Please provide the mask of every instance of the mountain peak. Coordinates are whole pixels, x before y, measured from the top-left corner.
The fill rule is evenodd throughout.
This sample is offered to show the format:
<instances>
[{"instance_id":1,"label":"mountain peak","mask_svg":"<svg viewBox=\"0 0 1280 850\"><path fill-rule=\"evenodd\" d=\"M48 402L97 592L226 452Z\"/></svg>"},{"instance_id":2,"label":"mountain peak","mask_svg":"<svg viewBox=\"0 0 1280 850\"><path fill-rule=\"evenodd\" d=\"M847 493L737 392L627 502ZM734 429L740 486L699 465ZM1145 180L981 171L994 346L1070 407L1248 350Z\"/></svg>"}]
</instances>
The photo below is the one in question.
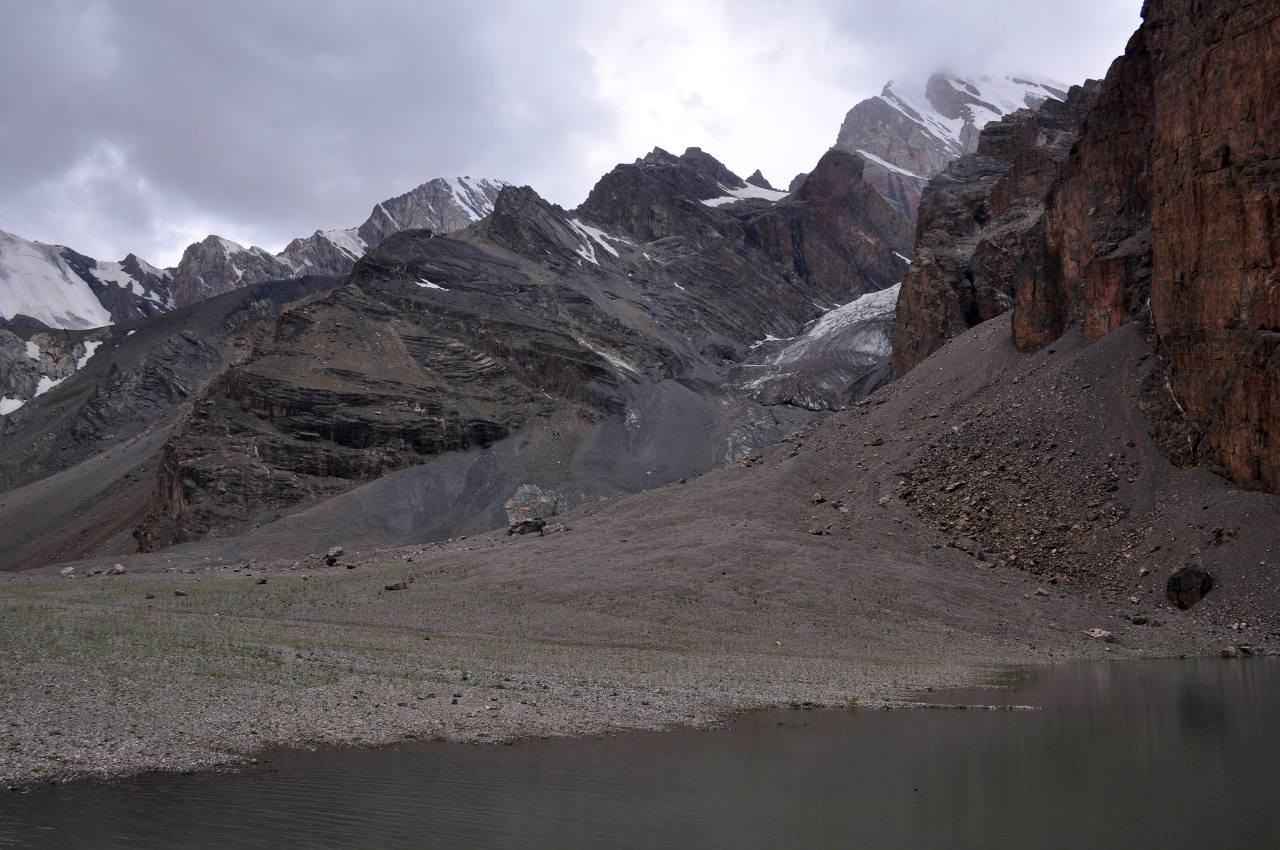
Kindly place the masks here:
<instances>
[{"instance_id":1,"label":"mountain peak","mask_svg":"<svg viewBox=\"0 0 1280 850\"><path fill-rule=\"evenodd\" d=\"M878 96L860 102L849 111L839 131L835 147L863 157L868 163L867 177L885 197L913 221L925 183L943 170L950 161L976 149L979 132L985 125L1021 108L1035 109L1050 99L1065 100L1068 87L1056 81L1015 76L964 76L940 70L921 82L899 79L889 81Z\"/></svg>"}]
</instances>

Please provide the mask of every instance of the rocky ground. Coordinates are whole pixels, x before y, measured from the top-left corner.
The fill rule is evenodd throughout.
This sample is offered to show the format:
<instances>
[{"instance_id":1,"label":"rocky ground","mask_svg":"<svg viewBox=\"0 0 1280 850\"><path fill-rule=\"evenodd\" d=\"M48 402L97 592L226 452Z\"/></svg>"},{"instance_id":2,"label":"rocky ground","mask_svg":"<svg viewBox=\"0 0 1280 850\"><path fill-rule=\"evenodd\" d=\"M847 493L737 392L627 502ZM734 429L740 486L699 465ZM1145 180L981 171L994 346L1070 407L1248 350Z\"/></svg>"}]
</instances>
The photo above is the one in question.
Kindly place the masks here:
<instances>
[{"instance_id":1,"label":"rocky ground","mask_svg":"<svg viewBox=\"0 0 1280 850\"><path fill-rule=\"evenodd\" d=\"M1145 344L1126 331L1089 346L1068 340L1035 355L1020 354L1008 343L1007 317L981 325L866 402L751 458L691 481L584 507L558 517L568 530L541 536L497 532L439 543L344 552L326 566L318 539L267 533L238 540L235 563L199 547L96 562L6 576L0 586L0 776L8 783L233 763L266 746L312 743L384 743L408 737L474 741L713 723L727 711L793 703L872 705L908 699L925 688L989 683L1011 666L1220 652L1228 644L1261 654L1277 648L1276 537L1280 499L1244 491L1205 471L1179 472L1151 448L1136 404ZM1170 571L1190 559L1215 574L1214 590L1190 611L1173 609L1161 593Z\"/></svg>"}]
</instances>

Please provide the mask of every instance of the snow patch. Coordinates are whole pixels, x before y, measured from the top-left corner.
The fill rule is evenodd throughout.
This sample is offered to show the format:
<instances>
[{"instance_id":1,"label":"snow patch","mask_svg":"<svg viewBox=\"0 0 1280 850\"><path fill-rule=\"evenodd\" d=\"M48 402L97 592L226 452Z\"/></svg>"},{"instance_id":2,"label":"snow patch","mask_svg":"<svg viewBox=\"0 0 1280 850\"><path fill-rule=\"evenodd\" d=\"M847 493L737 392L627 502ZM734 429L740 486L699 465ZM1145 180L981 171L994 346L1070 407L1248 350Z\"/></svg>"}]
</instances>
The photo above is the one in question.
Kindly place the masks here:
<instances>
[{"instance_id":1,"label":"snow patch","mask_svg":"<svg viewBox=\"0 0 1280 850\"><path fill-rule=\"evenodd\" d=\"M585 242L585 248L576 250L582 258L598 265L594 246L590 243L594 242L616 258L620 255L617 250L605 241L607 238L623 242L627 241L610 236L602 230L586 224L576 218L569 220L571 226Z\"/></svg>"},{"instance_id":2,"label":"snow patch","mask_svg":"<svg viewBox=\"0 0 1280 850\"><path fill-rule=\"evenodd\" d=\"M21 399L13 399L6 396L0 396L0 415L6 415L11 413L22 407L26 402Z\"/></svg>"},{"instance_id":3,"label":"snow patch","mask_svg":"<svg viewBox=\"0 0 1280 850\"><path fill-rule=\"evenodd\" d=\"M415 282L418 287L425 288L434 289L442 291L447 291L449 290L424 278L420 278Z\"/></svg>"},{"instance_id":4,"label":"snow patch","mask_svg":"<svg viewBox=\"0 0 1280 850\"><path fill-rule=\"evenodd\" d=\"M317 234L328 241L345 254L354 260L359 260L369 249L364 239L359 236L356 228L317 231Z\"/></svg>"},{"instance_id":5,"label":"snow patch","mask_svg":"<svg viewBox=\"0 0 1280 850\"><path fill-rule=\"evenodd\" d=\"M244 253L247 249L235 242L222 237L215 237L222 248L227 259L231 258L234 253Z\"/></svg>"},{"instance_id":6,"label":"snow patch","mask_svg":"<svg viewBox=\"0 0 1280 850\"><path fill-rule=\"evenodd\" d=\"M84 344L85 353L76 360L76 370L82 369L93 356L103 343L100 341L86 341Z\"/></svg>"},{"instance_id":7,"label":"snow patch","mask_svg":"<svg viewBox=\"0 0 1280 850\"><path fill-rule=\"evenodd\" d=\"M908 263L912 262L910 258L900 253L895 251L893 255L897 257Z\"/></svg>"},{"instance_id":8,"label":"snow patch","mask_svg":"<svg viewBox=\"0 0 1280 850\"><path fill-rule=\"evenodd\" d=\"M34 361L39 361L41 354L40 346L33 341L25 341L25 351L28 358Z\"/></svg>"},{"instance_id":9,"label":"snow patch","mask_svg":"<svg viewBox=\"0 0 1280 850\"><path fill-rule=\"evenodd\" d=\"M592 345L583 338L577 336L576 341L583 346L611 364L616 367L636 374L640 374L640 370L632 364L616 355L606 352Z\"/></svg>"},{"instance_id":10,"label":"snow patch","mask_svg":"<svg viewBox=\"0 0 1280 850\"><path fill-rule=\"evenodd\" d=\"M66 378L54 379L45 376L41 376L38 381L36 390L33 397L38 397L48 392L55 387L63 382Z\"/></svg>"},{"instance_id":11,"label":"snow patch","mask_svg":"<svg viewBox=\"0 0 1280 850\"><path fill-rule=\"evenodd\" d=\"M750 198L760 198L774 203L788 196L789 192L767 189L750 184L746 184L742 187L732 189L721 184L720 188L728 194L723 196L701 201L704 205L716 207Z\"/></svg>"}]
</instances>

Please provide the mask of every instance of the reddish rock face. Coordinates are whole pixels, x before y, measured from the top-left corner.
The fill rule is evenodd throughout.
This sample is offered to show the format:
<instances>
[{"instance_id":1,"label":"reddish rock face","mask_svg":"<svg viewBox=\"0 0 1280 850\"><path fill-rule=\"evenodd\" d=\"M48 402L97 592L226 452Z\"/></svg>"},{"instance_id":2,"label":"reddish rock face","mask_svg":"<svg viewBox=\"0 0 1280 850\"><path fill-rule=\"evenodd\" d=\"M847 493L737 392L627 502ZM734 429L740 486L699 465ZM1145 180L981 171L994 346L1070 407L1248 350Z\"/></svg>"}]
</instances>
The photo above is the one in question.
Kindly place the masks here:
<instances>
[{"instance_id":1,"label":"reddish rock face","mask_svg":"<svg viewBox=\"0 0 1280 850\"><path fill-rule=\"evenodd\" d=\"M1078 322L1086 339L1095 339L1134 319L1150 319L1158 352L1167 366L1170 401L1163 414L1183 421L1155 423L1156 430L1182 434L1179 462L1215 464L1242 485L1280 492L1280 270L1280 90L1274 78L1280 59L1280 6L1255 0L1150 0L1144 9L1144 23L1109 72L1102 95L1051 192L1046 211L1045 263L1028 265L1029 274L1019 281L1012 324L1015 344L1027 351L1041 347Z\"/></svg>"},{"instance_id":2,"label":"reddish rock face","mask_svg":"<svg viewBox=\"0 0 1280 850\"><path fill-rule=\"evenodd\" d=\"M1058 338L1069 325L1081 323L1087 339L1096 339L1144 312L1149 290L1150 240L1151 62L1144 29L1132 36L1125 54L1112 64L1097 102L1086 118L1080 136L1057 177L1046 201L1042 262L1027 264L1014 285L1016 295L1012 326L1014 343L1024 350L1035 350Z\"/></svg>"},{"instance_id":3,"label":"reddish rock face","mask_svg":"<svg viewBox=\"0 0 1280 850\"><path fill-rule=\"evenodd\" d=\"M1280 6L1273 2L1194 2L1149 2L1144 10L1156 72L1154 92L1155 128L1152 152L1154 249L1151 305L1160 351L1169 364L1172 390L1191 416L1201 420L1203 459L1220 464L1235 481L1280 492L1280 225Z\"/></svg>"}]
</instances>

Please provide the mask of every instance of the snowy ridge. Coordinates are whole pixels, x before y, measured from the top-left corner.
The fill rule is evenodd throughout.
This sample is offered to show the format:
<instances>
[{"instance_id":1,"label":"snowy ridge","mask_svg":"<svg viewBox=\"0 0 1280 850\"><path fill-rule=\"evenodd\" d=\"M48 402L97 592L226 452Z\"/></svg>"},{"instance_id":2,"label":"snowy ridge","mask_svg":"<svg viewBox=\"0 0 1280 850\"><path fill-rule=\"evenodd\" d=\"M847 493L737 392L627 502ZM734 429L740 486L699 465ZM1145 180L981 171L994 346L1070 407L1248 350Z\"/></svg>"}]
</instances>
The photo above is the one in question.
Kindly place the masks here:
<instances>
[{"instance_id":1,"label":"snowy ridge","mask_svg":"<svg viewBox=\"0 0 1280 850\"><path fill-rule=\"evenodd\" d=\"M986 124L1018 109L1037 107L1047 99L1062 98L1069 87L1051 80L1035 81L1013 76L961 78L940 73L932 78L950 86L957 98L944 97L948 92L921 88L896 81L889 81L879 98L921 126L930 134L943 141L955 157L967 152L965 127L971 127L969 134L981 130ZM951 100L961 104L953 117L943 113L951 110Z\"/></svg>"},{"instance_id":2,"label":"snowy ridge","mask_svg":"<svg viewBox=\"0 0 1280 850\"><path fill-rule=\"evenodd\" d=\"M85 329L111 324L111 315L99 301L87 281L76 273L61 254L62 248L26 240L0 230L0 318L8 320L20 314L29 316L51 327L75 329Z\"/></svg>"}]
</instances>

